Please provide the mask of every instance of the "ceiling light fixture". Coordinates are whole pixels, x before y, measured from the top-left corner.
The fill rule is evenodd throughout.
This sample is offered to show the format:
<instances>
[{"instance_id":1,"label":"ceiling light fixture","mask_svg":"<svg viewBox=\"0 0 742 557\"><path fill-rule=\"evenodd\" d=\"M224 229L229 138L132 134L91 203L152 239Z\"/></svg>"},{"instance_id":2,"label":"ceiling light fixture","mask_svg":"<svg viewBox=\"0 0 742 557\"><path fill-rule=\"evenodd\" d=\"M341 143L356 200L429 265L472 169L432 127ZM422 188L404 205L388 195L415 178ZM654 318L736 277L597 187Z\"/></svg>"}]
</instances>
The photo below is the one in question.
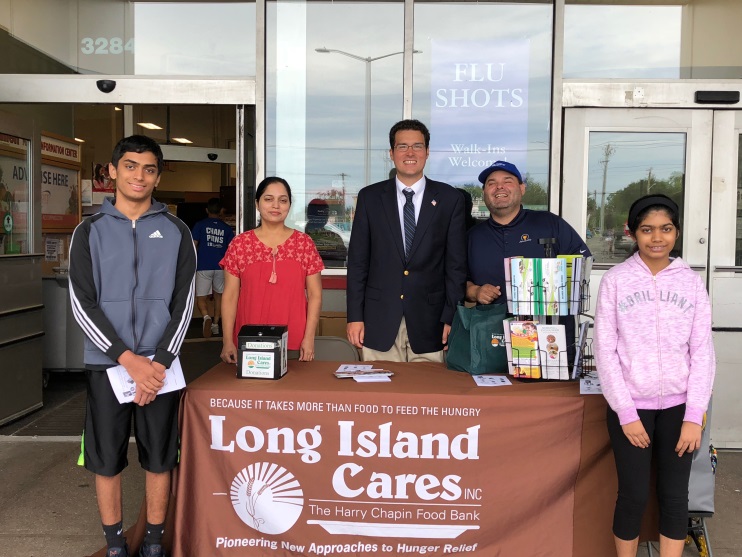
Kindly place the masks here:
<instances>
[{"instance_id":1,"label":"ceiling light fixture","mask_svg":"<svg viewBox=\"0 0 742 557\"><path fill-rule=\"evenodd\" d=\"M163 129L163 128L153 123L145 122L141 123L137 123L137 125L150 130L159 130Z\"/></svg>"},{"instance_id":2,"label":"ceiling light fixture","mask_svg":"<svg viewBox=\"0 0 742 557\"><path fill-rule=\"evenodd\" d=\"M171 139L174 141L183 144L191 144L194 143L190 140L186 138L182 137L175 137Z\"/></svg>"}]
</instances>

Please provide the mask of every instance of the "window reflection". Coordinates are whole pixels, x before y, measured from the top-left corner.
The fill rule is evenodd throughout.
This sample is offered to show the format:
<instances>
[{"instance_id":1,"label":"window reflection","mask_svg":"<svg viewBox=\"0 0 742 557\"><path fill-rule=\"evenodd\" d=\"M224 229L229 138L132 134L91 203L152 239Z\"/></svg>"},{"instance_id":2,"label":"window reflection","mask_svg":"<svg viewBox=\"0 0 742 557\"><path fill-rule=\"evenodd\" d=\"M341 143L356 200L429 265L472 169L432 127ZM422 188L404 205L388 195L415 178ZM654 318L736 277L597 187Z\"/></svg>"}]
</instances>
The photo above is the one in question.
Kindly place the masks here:
<instances>
[{"instance_id":1,"label":"window reflection","mask_svg":"<svg viewBox=\"0 0 742 557\"><path fill-rule=\"evenodd\" d=\"M255 36L256 23L254 2L177 2L159 3L135 2L134 19L134 75L254 76L256 67Z\"/></svg>"},{"instance_id":2,"label":"window reflection","mask_svg":"<svg viewBox=\"0 0 742 557\"><path fill-rule=\"evenodd\" d=\"M29 144L25 139L3 133L0 129L0 218L2 222L0 229L0 255L29 254L30 247L29 225L31 220L29 216L30 211L28 149Z\"/></svg>"},{"instance_id":3,"label":"window reflection","mask_svg":"<svg viewBox=\"0 0 742 557\"><path fill-rule=\"evenodd\" d=\"M0 57L0 72L50 74L79 73L203 76L254 76L256 66L255 37L256 21L255 2L123 2L119 0L57 0L44 2L41 15L39 1L14 2L9 14L0 14L0 26L10 30L6 48L10 55Z\"/></svg>"},{"instance_id":4,"label":"window reflection","mask_svg":"<svg viewBox=\"0 0 742 557\"><path fill-rule=\"evenodd\" d=\"M629 2L598 2L594 0L567 0L565 8L564 59L563 71L566 78L654 78L675 79L680 78L725 79L742 77L742 52L739 48L739 22L742 18L742 3L737 0L687 0L672 2L658 2L654 0L633 0Z\"/></svg>"},{"instance_id":5,"label":"window reflection","mask_svg":"<svg viewBox=\"0 0 742 557\"><path fill-rule=\"evenodd\" d=\"M457 2L415 4L415 47L422 52L415 56L413 70L414 116L427 123L431 132L431 155L425 172L432 178L465 188L472 194L474 206L472 212L476 218L489 216L481 200L481 185L477 179L479 172L497 160L508 160L519 167L528 185L525 204L532 208L546 209L548 188L552 21L552 6L547 3L489 3L465 4Z\"/></svg>"},{"instance_id":6,"label":"window reflection","mask_svg":"<svg viewBox=\"0 0 742 557\"><path fill-rule=\"evenodd\" d=\"M565 7L564 78L678 78L681 64L681 6L584 5L580 2L569 2Z\"/></svg>"},{"instance_id":7,"label":"window reflection","mask_svg":"<svg viewBox=\"0 0 742 557\"><path fill-rule=\"evenodd\" d=\"M303 230L307 224L307 206L312 199L324 199L333 208L324 229L338 227L333 231L341 237L349 235L357 193L365 185L388 178L392 165L389 156L388 130L393 124L402 118L403 15L403 2L380 3L362 2L349 3L278 1L267 3L267 57L266 174L281 176L291 184L294 199L288 225ZM343 266L345 258L326 259L327 266Z\"/></svg>"},{"instance_id":8,"label":"window reflection","mask_svg":"<svg viewBox=\"0 0 742 557\"><path fill-rule=\"evenodd\" d=\"M346 265L348 247L350 236L350 230L342 227L346 219L338 218L343 216L344 206L342 198L321 199L315 198L309 202L306 212L307 216L305 231L313 240L322 259L326 266L341 267ZM333 223L329 222L332 217Z\"/></svg>"},{"instance_id":9,"label":"window reflection","mask_svg":"<svg viewBox=\"0 0 742 557\"><path fill-rule=\"evenodd\" d=\"M587 219L586 241L597 262L606 263L618 263L632 253L634 243L629 234L627 223L629 207L637 198L650 193L667 195L678 203L682 223L684 191L686 135L682 133L635 133L591 132L589 136ZM682 234L675 245L674 255L682 255Z\"/></svg>"}]
</instances>

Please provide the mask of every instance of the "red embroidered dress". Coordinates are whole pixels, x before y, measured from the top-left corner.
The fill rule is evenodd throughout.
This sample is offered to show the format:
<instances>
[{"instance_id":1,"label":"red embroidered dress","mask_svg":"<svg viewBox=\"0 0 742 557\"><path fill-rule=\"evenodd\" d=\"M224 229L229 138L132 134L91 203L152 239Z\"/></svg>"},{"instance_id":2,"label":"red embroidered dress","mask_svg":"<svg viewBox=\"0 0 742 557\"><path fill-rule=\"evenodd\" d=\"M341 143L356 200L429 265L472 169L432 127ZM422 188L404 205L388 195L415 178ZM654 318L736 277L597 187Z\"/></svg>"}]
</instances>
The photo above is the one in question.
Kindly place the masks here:
<instances>
[{"instance_id":1,"label":"red embroidered dress","mask_svg":"<svg viewBox=\"0 0 742 557\"><path fill-rule=\"evenodd\" d=\"M226 254L219 264L222 268L240 279L240 287L234 332L234 342L237 347L237 336L241 327L246 324L288 325L288 350L299 350L303 338L307 319L306 277L320 272L324 266L313 242L307 234L295 230L275 251L260 241L252 230L238 235L229 245ZM275 262L275 282L270 281Z\"/></svg>"}]
</instances>

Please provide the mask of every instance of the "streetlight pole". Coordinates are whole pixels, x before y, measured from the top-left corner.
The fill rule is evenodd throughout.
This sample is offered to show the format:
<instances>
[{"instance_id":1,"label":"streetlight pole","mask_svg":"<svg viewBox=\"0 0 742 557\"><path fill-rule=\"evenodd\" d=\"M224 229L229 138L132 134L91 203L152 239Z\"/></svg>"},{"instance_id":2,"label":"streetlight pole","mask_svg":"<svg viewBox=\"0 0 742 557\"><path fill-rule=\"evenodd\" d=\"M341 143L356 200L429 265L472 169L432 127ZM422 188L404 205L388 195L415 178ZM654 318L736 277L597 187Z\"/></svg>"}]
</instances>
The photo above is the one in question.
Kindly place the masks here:
<instances>
[{"instance_id":1,"label":"streetlight pole","mask_svg":"<svg viewBox=\"0 0 742 557\"><path fill-rule=\"evenodd\" d=\"M365 63L365 133L364 146L365 150L364 171L365 185L370 185L370 160L371 126L371 63L381 59L397 55L403 54L403 51L395 52L375 57L363 57L341 50L322 47L314 50L319 53L333 53L340 54ZM422 52L414 49L412 53L417 53Z\"/></svg>"}]
</instances>

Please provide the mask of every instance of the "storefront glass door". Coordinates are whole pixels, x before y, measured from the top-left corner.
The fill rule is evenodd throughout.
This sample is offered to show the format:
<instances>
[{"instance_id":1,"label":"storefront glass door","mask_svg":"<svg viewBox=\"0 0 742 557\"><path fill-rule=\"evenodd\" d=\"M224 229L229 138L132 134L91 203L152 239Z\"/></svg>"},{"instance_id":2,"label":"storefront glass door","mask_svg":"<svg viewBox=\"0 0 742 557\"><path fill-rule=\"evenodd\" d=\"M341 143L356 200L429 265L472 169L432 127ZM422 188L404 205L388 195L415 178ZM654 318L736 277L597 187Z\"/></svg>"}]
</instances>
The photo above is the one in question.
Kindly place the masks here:
<instances>
[{"instance_id":1,"label":"storefront glass door","mask_svg":"<svg viewBox=\"0 0 742 557\"><path fill-rule=\"evenodd\" d=\"M709 288L714 312L714 339L717 356L717 368L712 439L716 447L742 447L742 414L738 402L742 394L742 382L737 378L742 359L731 347L742 343L742 185L740 158L742 139L742 111L712 110L574 108L565 110L564 153L561 190L562 215L585 236L596 262L591 282L592 299L596 298L601 274L630 255L633 245L626 226L629 207L634 200L648 193L663 193L676 200L681 209L682 240L676 244L676 252L701 275Z\"/></svg>"}]
</instances>

